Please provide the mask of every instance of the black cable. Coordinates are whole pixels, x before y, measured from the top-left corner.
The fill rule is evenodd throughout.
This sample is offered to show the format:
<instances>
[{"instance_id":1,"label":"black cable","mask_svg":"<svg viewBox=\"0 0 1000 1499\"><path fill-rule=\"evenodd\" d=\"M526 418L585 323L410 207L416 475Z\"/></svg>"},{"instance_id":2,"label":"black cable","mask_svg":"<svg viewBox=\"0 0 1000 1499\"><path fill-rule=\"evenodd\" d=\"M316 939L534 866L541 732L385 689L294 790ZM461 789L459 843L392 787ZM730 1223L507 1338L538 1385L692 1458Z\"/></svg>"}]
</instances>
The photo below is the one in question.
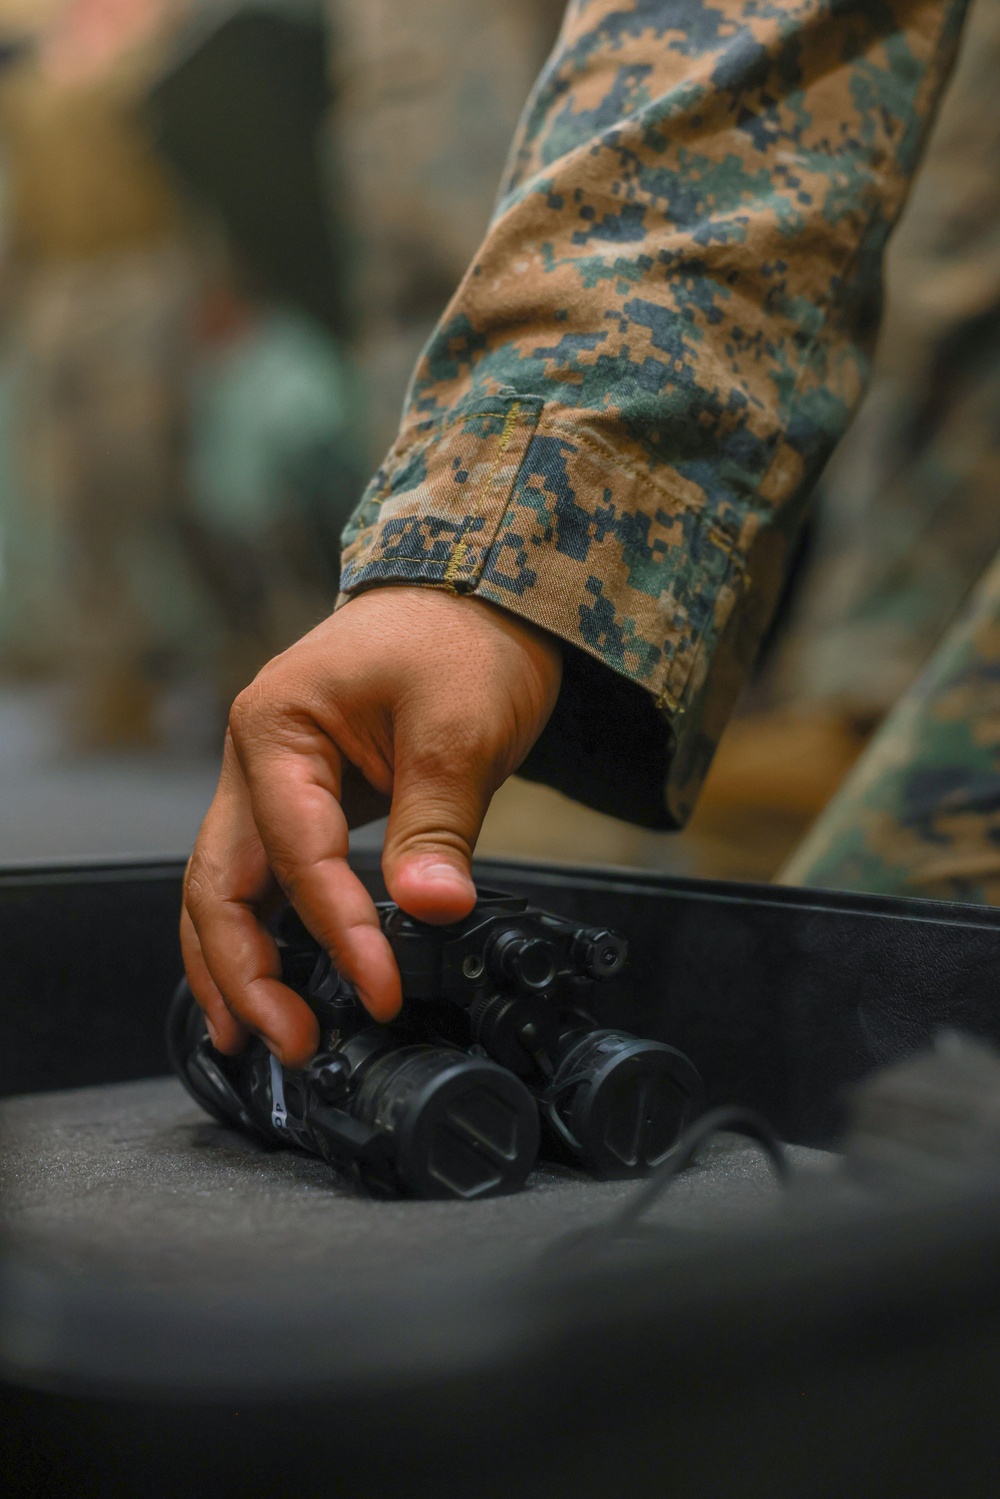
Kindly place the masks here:
<instances>
[{"instance_id":1,"label":"black cable","mask_svg":"<svg viewBox=\"0 0 1000 1499\"><path fill-rule=\"evenodd\" d=\"M710 1111L700 1117L683 1133L665 1161L626 1203L612 1223L620 1228L633 1222L651 1206L677 1176L686 1169L706 1143L716 1134L727 1133L745 1136L755 1141L765 1152L779 1181L784 1185L791 1178L791 1169L783 1145L767 1121L754 1111L737 1106L724 1106Z\"/></svg>"},{"instance_id":2,"label":"black cable","mask_svg":"<svg viewBox=\"0 0 1000 1499\"><path fill-rule=\"evenodd\" d=\"M745 1136L759 1145L766 1155L778 1180L786 1186L791 1178L792 1171L784 1146L768 1122L755 1111L738 1106L723 1106L705 1113L682 1134L664 1162L640 1187L611 1219L575 1232L548 1246L544 1256L593 1245L626 1234L647 1236L659 1232L638 1220L691 1163L704 1146L717 1134L727 1133Z\"/></svg>"}]
</instances>

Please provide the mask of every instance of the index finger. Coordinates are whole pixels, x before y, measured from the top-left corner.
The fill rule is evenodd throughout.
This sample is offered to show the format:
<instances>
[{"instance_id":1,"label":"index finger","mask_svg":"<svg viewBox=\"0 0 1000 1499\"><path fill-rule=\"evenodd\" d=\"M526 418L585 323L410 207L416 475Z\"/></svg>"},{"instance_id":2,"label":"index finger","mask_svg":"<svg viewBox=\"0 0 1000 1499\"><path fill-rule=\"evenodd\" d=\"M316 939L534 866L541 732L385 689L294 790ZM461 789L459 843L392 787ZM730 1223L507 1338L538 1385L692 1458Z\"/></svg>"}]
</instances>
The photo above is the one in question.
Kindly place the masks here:
<instances>
[{"instance_id":1,"label":"index finger","mask_svg":"<svg viewBox=\"0 0 1000 1499\"><path fill-rule=\"evenodd\" d=\"M265 921L278 893L252 818L249 795L231 746L228 742L219 786L196 843L185 878L182 942L189 983L201 1008L214 1023L214 1043L225 1052L239 1050L245 1026L261 1036L287 1066L302 1065L315 1051L319 1035L315 1016L300 996L281 982L281 958Z\"/></svg>"},{"instance_id":2,"label":"index finger","mask_svg":"<svg viewBox=\"0 0 1000 1499\"><path fill-rule=\"evenodd\" d=\"M373 899L347 863L349 828L341 802L342 758L330 738L308 715L285 714L280 731L249 737L236 747L250 796L254 822L273 873L313 937L326 949L339 972L354 985L363 1003L376 1020L386 1021L398 1013L402 1000L400 977L391 948L383 933Z\"/></svg>"}]
</instances>

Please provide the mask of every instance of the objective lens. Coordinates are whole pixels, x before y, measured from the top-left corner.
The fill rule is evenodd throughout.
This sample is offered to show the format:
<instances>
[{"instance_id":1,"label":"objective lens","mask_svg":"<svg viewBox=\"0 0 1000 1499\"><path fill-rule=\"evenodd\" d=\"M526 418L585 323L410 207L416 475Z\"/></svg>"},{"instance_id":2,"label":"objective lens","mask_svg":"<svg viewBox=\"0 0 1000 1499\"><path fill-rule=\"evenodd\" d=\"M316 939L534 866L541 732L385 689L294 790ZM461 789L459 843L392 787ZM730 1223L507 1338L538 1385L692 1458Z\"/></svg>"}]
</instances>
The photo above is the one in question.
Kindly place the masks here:
<instances>
[{"instance_id":1,"label":"objective lens","mask_svg":"<svg viewBox=\"0 0 1000 1499\"><path fill-rule=\"evenodd\" d=\"M641 1175L661 1163L673 1147L682 1131L702 1108L703 1086L697 1070L684 1054L664 1044L606 1030L569 1037L549 1090L557 1117L553 1122L562 1144L571 1148L587 1169L606 1180Z\"/></svg>"},{"instance_id":2,"label":"objective lens","mask_svg":"<svg viewBox=\"0 0 1000 1499\"><path fill-rule=\"evenodd\" d=\"M536 1159L540 1133L536 1103L518 1078L491 1062L443 1047L409 1046L391 1052L373 1062L359 1090L352 1113L391 1140L396 1172L406 1191L416 1197L466 1199L515 1191L522 1186Z\"/></svg>"}]
</instances>

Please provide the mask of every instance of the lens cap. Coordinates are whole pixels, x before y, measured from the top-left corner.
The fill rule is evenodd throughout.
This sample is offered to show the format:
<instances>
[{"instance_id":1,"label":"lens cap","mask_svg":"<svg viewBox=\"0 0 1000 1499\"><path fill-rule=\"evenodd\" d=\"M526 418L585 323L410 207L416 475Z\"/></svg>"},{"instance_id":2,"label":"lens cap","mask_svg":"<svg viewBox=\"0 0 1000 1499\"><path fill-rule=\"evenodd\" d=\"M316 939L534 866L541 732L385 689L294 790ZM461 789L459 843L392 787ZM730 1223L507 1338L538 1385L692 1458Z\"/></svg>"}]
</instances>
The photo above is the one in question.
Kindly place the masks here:
<instances>
[{"instance_id":1,"label":"lens cap","mask_svg":"<svg viewBox=\"0 0 1000 1499\"><path fill-rule=\"evenodd\" d=\"M686 1055L662 1043L643 1040L607 1030L590 1035L563 1060L560 1073L582 1076L563 1115L580 1145L582 1164L603 1179L626 1178L644 1174L664 1161L684 1129L702 1108L704 1093L701 1077Z\"/></svg>"},{"instance_id":2,"label":"lens cap","mask_svg":"<svg viewBox=\"0 0 1000 1499\"><path fill-rule=\"evenodd\" d=\"M379 1063L364 1084L363 1115L372 1123L392 1133L397 1173L407 1192L415 1197L468 1199L517 1191L523 1185L537 1158L540 1135L537 1106L520 1079L489 1061L442 1048L418 1047Z\"/></svg>"}]
</instances>

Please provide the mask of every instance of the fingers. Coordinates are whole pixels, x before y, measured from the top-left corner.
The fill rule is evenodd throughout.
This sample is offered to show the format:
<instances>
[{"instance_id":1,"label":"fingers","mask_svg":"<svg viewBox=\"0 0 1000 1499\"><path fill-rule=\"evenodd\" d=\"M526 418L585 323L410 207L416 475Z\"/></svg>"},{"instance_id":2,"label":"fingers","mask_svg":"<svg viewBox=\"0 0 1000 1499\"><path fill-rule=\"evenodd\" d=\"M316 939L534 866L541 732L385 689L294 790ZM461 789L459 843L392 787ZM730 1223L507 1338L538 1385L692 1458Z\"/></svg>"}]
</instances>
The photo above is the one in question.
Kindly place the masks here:
<instances>
[{"instance_id":1,"label":"fingers","mask_svg":"<svg viewBox=\"0 0 1000 1499\"><path fill-rule=\"evenodd\" d=\"M279 950L265 923L277 893L265 853L255 829L249 795L231 747L228 743L220 783L192 856L185 881L182 941L189 984L216 1033L213 1039L222 1051L238 1051L248 1029L259 1035L286 1066L301 1066L314 1054L319 1040L317 1020L302 998L280 981L281 968Z\"/></svg>"},{"instance_id":2,"label":"fingers","mask_svg":"<svg viewBox=\"0 0 1000 1499\"><path fill-rule=\"evenodd\" d=\"M470 912L477 898L471 872L472 855L495 785L491 760L457 747L436 752L423 745L416 750L403 739L398 741L392 804L383 852L382 867L389 895L409 914L428 923L446 923L460 920Z\"/></svg>"},{"instance_id":3,"label":"fingers","mask_svg":"<svg viewBox=\"0 0 1000 1499\"><path fill-rule=\"evenodd\" d=\"M186 884L183 942L190 982L223 1050L238 1049L247 1028L261 1034L286 1064L305 1062L317 1043L316 1022L305 1002L281 983L279 953L266 927L266 904L279 886L376 1020L390 1020L401 1006L400 976L372 899L347 863L348 825L384 811L387 793L393 796L382 866L390 893L405 911L428 922L458 921L472 910L476 896L471 874L472 853L493 791L522 760L547 718L558 691L561 657L556 645L486 606L419 589L377 589L362 595L265 668L234 705L221 784L196 846Z\"/></svg>"},{"instance_id":4,"label":"fingers","mask_svg":"<svg viewBox=\"0 0 1000 1499\"><path fill-rule=\"evenodd\" d=\"M247 1030L230 1011L208 969L193 922L186 906L181 911L180 936L182 955L189 986L199 1006L204 1013L206 1026L213 1044L221 1052L230 1055L238 1053L246 1043Z\"/></svg>"},{"instance_id":5,"label":"fingers","mask_svg":"<svg viewBox=\"0 0 1000 1499\"><path fill-rule=\"evenodd\" d=\"M373 1017L383 1022L398 1013L402 999L398 970L371 896L347 864L348 824L340 800L341 759L330 739L308 715L288 711L258 732L237 730L236 743L252 806L253 818L269 867L312 935L329 953L337 969L356 987L360 998Z\"/></svg>"}]
</instances>

